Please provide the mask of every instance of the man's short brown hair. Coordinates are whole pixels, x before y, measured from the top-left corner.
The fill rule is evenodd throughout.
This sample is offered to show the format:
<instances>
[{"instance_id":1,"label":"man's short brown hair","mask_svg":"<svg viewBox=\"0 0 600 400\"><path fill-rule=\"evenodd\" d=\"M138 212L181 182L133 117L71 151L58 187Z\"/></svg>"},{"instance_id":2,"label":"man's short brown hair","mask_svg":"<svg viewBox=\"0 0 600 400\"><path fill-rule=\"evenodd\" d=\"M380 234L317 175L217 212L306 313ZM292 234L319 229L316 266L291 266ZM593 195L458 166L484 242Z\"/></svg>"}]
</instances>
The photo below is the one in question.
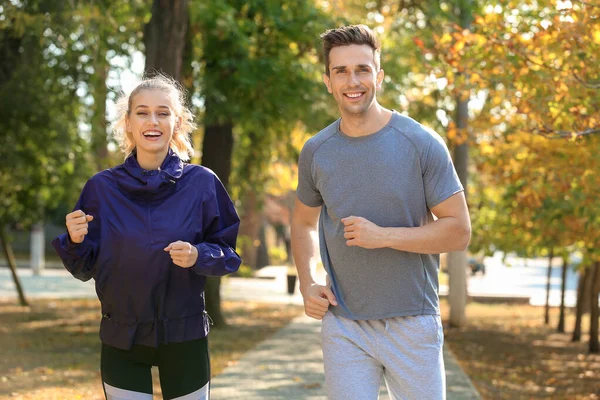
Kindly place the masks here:
<instances>
[{"instance_id":1,"label":"man's short brown hair","mask_svg":"<svg viewBox=\"0 0 600 400\"><path fill-rule=\"evenodd\" d=\"M373 51L374 61L378 69L380 65L380 55L381 49L379 40L368 26L360 24L362 25L350 25L328 30L320 36L323 42L323 49L325 57L325 72L328 77L330 75L329 64L329 55L332 48L336 47L356 44L357 45L367 45L371 47Z\"/></svg>"}]
</instances>

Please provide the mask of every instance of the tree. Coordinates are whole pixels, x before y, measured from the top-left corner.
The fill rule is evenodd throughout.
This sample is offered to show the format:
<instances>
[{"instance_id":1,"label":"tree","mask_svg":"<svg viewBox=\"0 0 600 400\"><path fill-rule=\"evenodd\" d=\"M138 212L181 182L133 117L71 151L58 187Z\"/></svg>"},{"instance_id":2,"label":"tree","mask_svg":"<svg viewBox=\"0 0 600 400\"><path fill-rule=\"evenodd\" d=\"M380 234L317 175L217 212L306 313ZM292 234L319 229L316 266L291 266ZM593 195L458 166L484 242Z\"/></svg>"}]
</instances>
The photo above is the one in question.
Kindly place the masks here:
<instances>
[{"instance_id":1,"label":"tree","mask_svg":"<svg viewBox=\"0 0 600 400\"><path fill-rule=\"evenodd\" d=\"M40 0L7 4L3 7L4 19L0 21L0 53L4 55L0 61L0 130L4 133L0 137L0 190L2 194L0 212L3 247L9 263L13 260L10 239L5 230L7 226L25 228L51 214L62 203L71 201L81 182L81 177L88 174L87 165L84 154L87 147L77 128L81 107L76 91L84 72L77 70L77 61L83 54L83 49L75 44L83 33L73 21L68 4ZM21 304L26 302L20 289ZM11 266L16 281L15 266Z\"/></svg>"},{"instance_id":2,"label":"tree","mask_svg":"<svg viewBox=\"0 0 600 400\"><path fill-rule=\"evenodd\" d=\"M594 261L592 268L592 287L590 299L590 332L589 353L600 353L599 328L599 318L600 318L598 297L600 294L600 261Z\"/></svg>"},{"instance_id":3,"label":"tree","mask_svg":"<svg viewBox=\"0 0 600 400\"><path fill-rule=\"evenodd\" d=\"M568 256L563 256L562 259L563 263L562 263L561 286L561 295L560 308L559 321L557 327L557 331L561 333L565 333L565 301L566 283L568 266L569 260Z\"/></svg>"},{"instance_id":4,"label":"tree","mask_svg":"<svg viewBox=\"0 0 600 400\"><path fill-rule=\"evenodd\" d=\"M600 117L598 82L600 78L598 68L590 68L597 60L600 41L599 9L585 2L556 2L547 0L516 3L509 1L491 2L485 6L486 13L476 17L471 31L459 26L441 36L436 44L437 53L448 65L468 71L468 78L451 75L452 84L475 92L477 96L486 100L473 123L479 129L478 148L489 164L491 154L497 154L496 162L477 168L497 175L501 189L489 188L478 198L479 209L474 222L475 232L484 224L493 228L486 231L488 244L509 248L537 252L544 248L574 246L590 249L591 243L597 243L597 211L589 205L593 195L588 190L587 181L598 181L592 165L598 162L584 147L592 143L583 140L579 147L554 141L529 142L524 148L519 145L530 140L525 135L537 135L549 138L581 138L598 132ZM582 228L593 233L580 240ZM573 176L581 176L586 183L572 181ZM512 153L501 149L506 145L512 147Z\"/></svg>"},{"instance_id":5,"label":"tree","mask_svg":"<svg viewBox=\"0 0 600 400\"><path fill-rule=\"evenodd\" d=\"M156 71L160 71L169 75L176 80L181 81L183 68L184 52L189 24L189 7L188 0L153 0L152 7L152 13L150 21L145 25L144 32L144 40L146 60L145 70L147 74Z\"/></svg>"},{"instance_id":6,"label":"tree","mask_svg":"<svg viewBox=\"0 0 600 400\"><path fill-rule=\"evenodd\" d=\"M315 51L318 35L324 29L326 18L312 2L290 2L261 0L245 1L231 1L200 2L192 7L192 24L200 26L202 55L202 86L204 133L202 148L202 164L212 169L216 173L238 201L243 198L240 194L250 188L259 196L265 170L273 151L273 144L278 141L285 141L296 122L308 114L317 94L313 89L317 87L316 60ZM224 323L220 312L219 279L211 279L207 288L207 305L216 325ZM231 179L231 173L235 169L235 183Z\"/></svg>"}]
</instances>

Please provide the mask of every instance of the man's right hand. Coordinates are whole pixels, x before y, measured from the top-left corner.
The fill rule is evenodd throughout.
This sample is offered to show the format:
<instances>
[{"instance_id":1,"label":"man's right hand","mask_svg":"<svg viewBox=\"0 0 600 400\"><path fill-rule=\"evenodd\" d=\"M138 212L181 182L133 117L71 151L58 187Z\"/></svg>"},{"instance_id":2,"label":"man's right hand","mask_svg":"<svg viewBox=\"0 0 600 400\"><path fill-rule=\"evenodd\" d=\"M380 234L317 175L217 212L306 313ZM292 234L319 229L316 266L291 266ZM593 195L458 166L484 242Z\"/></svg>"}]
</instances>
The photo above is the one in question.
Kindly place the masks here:
<instances>
[{"instance_id":1,"label":"man's right hand","mask_svg":"<svg viewBox=\"0 0 600 400\"><path fill-rule=\"evenodd\" d=\"M313 284L301 291L304 299L305 312L308 316L316 319L320 321L328 310L329 305L337 306L337 301L334 294L329 287L316 284Z\"/></svg>"},{"instance_id":2,"label":"man's right hand","mask_svg":"<svg viewBox=\"0 0 600 400\"><path fill-rule=\"evenodd\" d=\"M88 222L93 221L93 216L87 215L81 210L77 210L70 213L66 215L66 225L70 238L71 242L75 243L79 243L83 242L85 236L88 232Z\"/></svg>"}]
</instances>

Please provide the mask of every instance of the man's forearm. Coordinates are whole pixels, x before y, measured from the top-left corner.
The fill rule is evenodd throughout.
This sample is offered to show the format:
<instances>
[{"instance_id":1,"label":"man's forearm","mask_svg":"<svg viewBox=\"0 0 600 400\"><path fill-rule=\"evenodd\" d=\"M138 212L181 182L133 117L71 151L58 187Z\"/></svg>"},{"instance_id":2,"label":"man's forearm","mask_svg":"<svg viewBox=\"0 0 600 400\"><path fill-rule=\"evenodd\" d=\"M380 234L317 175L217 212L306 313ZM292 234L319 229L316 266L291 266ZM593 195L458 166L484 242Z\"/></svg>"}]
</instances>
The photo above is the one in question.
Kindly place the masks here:
<instances>
[{"instance_id":1,"label":"man's forearm","mask_svg":"<svg viewBox=\"0 0 600 400\"><path fill-rule=\"evenodd\" d=\"M402 251L424 254L436 254L454 251L461 251L467 248L470 238L470 226L453 217L445 217L420 227L403 228L385 227L380 227L381 243L380 247L387 247Z\"/></svg>"},{"instance_id":2,"label":"man's forearm","mask_svg":"<svg viewBox=\"0 0 600 400\"><path fill-rule=\"evenodd\" d=\"M316 249L317 239L317 232L314 227L302 224L296 224L292 223L292 250L296 267L297 268L301 291L306 287L315 283L312 272L316 267L318 258Z\"/></svg>"}]
</instances>

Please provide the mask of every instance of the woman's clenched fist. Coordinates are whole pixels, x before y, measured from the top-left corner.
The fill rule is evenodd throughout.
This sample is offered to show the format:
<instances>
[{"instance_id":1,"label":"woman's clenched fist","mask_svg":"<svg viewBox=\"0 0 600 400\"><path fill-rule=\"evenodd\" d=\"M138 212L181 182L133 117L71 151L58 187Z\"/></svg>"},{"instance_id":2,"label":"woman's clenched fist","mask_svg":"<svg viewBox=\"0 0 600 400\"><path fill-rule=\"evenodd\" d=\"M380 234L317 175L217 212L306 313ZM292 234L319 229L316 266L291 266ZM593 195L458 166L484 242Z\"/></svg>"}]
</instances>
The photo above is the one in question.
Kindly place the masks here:
<instances>
[{"instance_id":1,"label":"woman's clenched fist","mask_svg":"<svg viewBox=\"0 0 600 400\"><path fill-rule=\"evenodd\" d=\"M66 225L70 238L71 242L75 243L79 243L83 242L84 238L88 233L88 222L93 221L93 216L87 215L81 210L77 210L70 213L66 215Z\"/></svg>"},{"instance_id":2,"label":"woman's clenched fist","mask_svg":"<svg viewBox=\"0 0 600 400\"><path fill-rule=\"evenodd\" d=\"M178 241L171 243L163 250L169 253L174 264L180 267L185 268L189 268L195 265L198 257L198 251L196 247L191 244L187 242Z\"/></svg>"}]
</instances>

